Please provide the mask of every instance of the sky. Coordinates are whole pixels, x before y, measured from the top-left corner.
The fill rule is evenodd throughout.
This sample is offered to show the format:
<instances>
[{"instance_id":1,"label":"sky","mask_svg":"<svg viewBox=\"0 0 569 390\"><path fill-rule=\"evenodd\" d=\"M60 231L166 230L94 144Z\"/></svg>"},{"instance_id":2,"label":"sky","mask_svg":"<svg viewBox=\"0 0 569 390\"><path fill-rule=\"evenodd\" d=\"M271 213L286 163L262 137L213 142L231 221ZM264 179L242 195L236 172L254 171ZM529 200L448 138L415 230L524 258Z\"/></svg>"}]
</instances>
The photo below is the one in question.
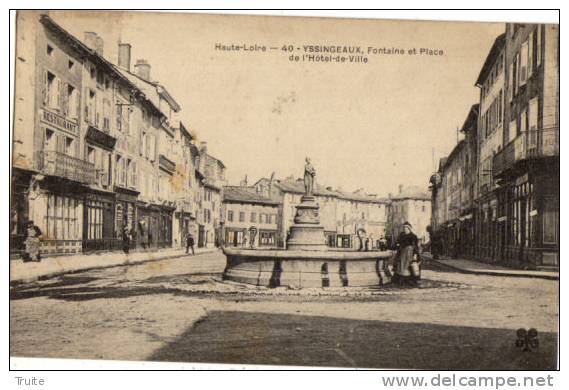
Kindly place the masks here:
<instances>
[{"instance_id":1,"label":"sky","mask_svg":"<svg viewBox=\"0 0 569 390\"><path fill-rule=\"evenodd\" d=\"M496 37L506 30L503 23L438 22L360 19L339 19L134 12L50 12L50 16L82 41L84 31L96 31L104 39L104 56L113 63L117 62L118 41L132 44L132 65L141 57L151 64L151 79L162 83L182 107L180 118L196 135L199 141L207 141L209 152L223 161L227 168L226 176L230 184L237 184L246 174L250 183L275 172L277 178L302 177L305 157L309 156L317 172L317 183L349 191L360 189L383 196L396 192L399 184L420 186L426 189L436 161L450 152L457 142L457 128L462 125L472 105L478 102L480 90L473 85ZM289 60L290 53L281 50L284 45L294 46L294 54L303 55L303 45L360 46L368 59L367 63L294 62ZM367 47L384 48L443 50L444 55L367 55ZM262 45L279 48L265 52L222 51L214 49L217 43L225 45Z\"/></svg>"}]
</instances>

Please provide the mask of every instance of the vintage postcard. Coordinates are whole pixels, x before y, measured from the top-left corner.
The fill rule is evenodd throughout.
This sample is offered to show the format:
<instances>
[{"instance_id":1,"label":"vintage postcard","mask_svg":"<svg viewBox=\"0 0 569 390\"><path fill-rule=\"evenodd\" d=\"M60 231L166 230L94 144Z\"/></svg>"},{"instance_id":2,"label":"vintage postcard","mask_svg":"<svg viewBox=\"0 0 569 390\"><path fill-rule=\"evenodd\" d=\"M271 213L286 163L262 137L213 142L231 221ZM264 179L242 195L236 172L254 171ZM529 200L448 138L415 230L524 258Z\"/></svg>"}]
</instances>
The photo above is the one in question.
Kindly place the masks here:
<instances>
[{"instance_id":1,"label":"vintage postcard","mask_svg":"<svg viewBox=\"0 0 569 390\"><path fill-rule=\"evenodd\" d=\"M104 11L18 11L16 21L10 204L10 357L22 357L314 367L448 370L556 370L558 365L559 277L560 251L559 24L461 22L229 15L180 12Z\"/></svg>"}]
</instances>

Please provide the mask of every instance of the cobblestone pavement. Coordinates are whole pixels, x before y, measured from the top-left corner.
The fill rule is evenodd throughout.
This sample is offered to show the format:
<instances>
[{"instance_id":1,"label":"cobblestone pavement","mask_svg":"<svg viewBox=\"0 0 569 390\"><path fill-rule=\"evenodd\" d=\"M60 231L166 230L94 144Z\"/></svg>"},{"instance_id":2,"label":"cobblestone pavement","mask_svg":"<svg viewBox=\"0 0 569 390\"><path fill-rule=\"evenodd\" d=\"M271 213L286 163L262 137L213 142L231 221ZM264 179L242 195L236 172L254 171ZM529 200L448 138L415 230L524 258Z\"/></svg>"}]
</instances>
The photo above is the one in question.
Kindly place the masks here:
<instances>
[{"instance_id":1,"label":"cobblestone pavement","mask_svg":"<svg viewBox=\"0 0 569 390\"><path fill-rule=\"evenodd\" d=\"M219 252L202 255L79 273L11 288L10 356L232 363L357 367L466 369L548 369L556 366L558 306L558 281L460 274L432 268L425 270L422 288L365 288L300 290L256 288L220 281L226 258ZM539 350L524 353L515 347L515 330L521 327L536 327L540 334Z\"/></svg>"}]
</instances>

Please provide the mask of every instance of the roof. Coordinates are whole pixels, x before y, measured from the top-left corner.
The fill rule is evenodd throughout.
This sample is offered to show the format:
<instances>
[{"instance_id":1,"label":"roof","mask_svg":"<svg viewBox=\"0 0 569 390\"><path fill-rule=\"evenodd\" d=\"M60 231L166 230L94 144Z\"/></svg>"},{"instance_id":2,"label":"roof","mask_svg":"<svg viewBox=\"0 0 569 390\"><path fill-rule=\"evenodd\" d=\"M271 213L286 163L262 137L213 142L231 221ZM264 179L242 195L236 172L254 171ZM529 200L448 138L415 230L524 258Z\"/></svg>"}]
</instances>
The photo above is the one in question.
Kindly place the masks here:
<instances>
[{"instance_id":1,"label":"roof","mask_svg":"<svg viewBox=\"0 0 569 390\"><path fill-rule=\"evenodd\" d=\"M389 203L389 200L385 198L380 198L375 196L358 193L353 193L338 191L336 191L341 199L356 201L361 202L375 203L379 203L383 204L385 203Z\"/></svg>"},{"instance_id":2,"label":"roof","mask_svg":"<svg viewBox=\"0 0 569 390\"><path fill-rule=\"evenodd\" d=\"M405 200L409 199L418 200L431 200L431 195L425 190L420 187L416 186L410 186L412 187L407 187L403 189L403 191L399 194L392 196L390 200Z\"/></svg>"},{"instance_id":3,"label":"roof","mask_svg":"<svg viewBox=\"0 0 569 390\"><path fill-rule=\"evenodd\" d=\"M147 81L141 78L135 74L119 67L115 65L113 65L116 71L120 73L124 77L132 84L141 91L144 96L153 106L156 111L161 112L159 108L160 106L160 100L158 93L154 84Z\"/></svg>"},{"instance_id":4,"label":"roof","mask_svg":"<svg viewBox=\"0 0 569 390\"><path fill-rule=\"evenodd\" d=\"M304 183L302 179L297 179L295 180L288 180L278 181L273 184L283 192L299 194L304 194L305 192ZM314 190L314 195L319 196L338 197L338 192L331 191L320 185L316 184Z\"/></svg>"},{"instance_id":5,"label":"roof","mask_svg":"<svg viewBox=\"0 0 569 390\"><path fill-rule=\"evenodd\" d=\"M505 46L506 39L505 38L507 34L503 33L495 39L494 43L490 50L488 55L482 67L476 82L474 86L481 86L486 79L491 69L500 53Z\"/></svg>"},{"instance_id":6,"label":"roof","mask_svg":"<svg viewBox=\"0 0 569 390\"><path fill-rule=\"evenodd\" d=\"M445 160L444 165L441 166L443 170L453 162L456 156L463 148L467 143L467 141L463 139L458 142L453 149L449 155Z\"/></svg>"},{"instance_id":7,"label":"roof","mask_svg":"<svg viewBox=\"0 0 569 390\"><path fill-rule=\"evenodd\" d=\"M203 182L204 186L217 191L220 192L222 188L218 185L206 177L204 181Z\"/></svg>"},{"instance_id":8,"label":"roof","mask_svg":"<svg viewBox=\"0 0 569 390\"><path fill-rule=\"evenodd\" d=\"M279 202L267 197L261 195L256 192L254 188L250 187L232 186L223 186L223 201L226 202L241 203L245 203L260 204L270 206L278 206Z\"/></svg>"},{"instance_id":9,"label":"roof","mask_svg":"<svg viewBox=\"0 0 569 390\"><path fill-rule=\"evenodd\" d=\"M474 129L476 129L477 122L479 111L479 104L476 104L472 105L466 118L460 130L463 134L464 133L468 132L474 125ZM474 134L475 136L476 132L475 130Z\"/></svg>"},{"instance_id":10,"label":"roof","mask_svg":"<svg viewBox=\"0 0 569 390\"><path fill-rule=\"evenodd\" d=\"M148 102L152 105L155 110L159 111L159 105L152 101L144 90L141 89L139 84L135 83L131 77L128 77L129 73L121 69L106 59L94 50L90 48L77 38L62 27L49 16L45 14L41 16L40 21L45 25L55 31L63 35L74 48L82 52L99 65L105 67L108 71L121 80L138 90ZM137 79L142 80L136 76Z\"/></svg>"}]
</instances>

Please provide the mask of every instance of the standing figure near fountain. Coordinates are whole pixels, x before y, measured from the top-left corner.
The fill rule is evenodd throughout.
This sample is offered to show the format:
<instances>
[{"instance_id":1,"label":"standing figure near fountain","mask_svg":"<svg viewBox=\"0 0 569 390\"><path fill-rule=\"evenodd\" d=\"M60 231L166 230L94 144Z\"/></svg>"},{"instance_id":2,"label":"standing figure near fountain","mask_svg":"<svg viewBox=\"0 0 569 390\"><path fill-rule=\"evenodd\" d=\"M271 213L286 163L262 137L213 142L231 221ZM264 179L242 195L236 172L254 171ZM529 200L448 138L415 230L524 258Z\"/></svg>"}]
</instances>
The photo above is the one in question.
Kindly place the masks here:
<instances>
[{"instance_id":1,"label":"standing figure near fountain","mask_svg":"<svg viewBox=\"0 0 569 390\"><path fill-rule=\"evenodd\" d=\"M305 167L304 176L305 196L313 196L316 172L314 168L311 164L311 161L309 157L306 157L306 163Z\"/></svg>"},{"instance_id":2,"label":"standing figure near fountain","mask_svg":"<svg viewBox=\"0 0 569 390\"><path fill-rule=\"evenodd\" d=\"M416 285L420 278L420 251L417 236L412 231L412 226L408 221L403 224L404 231L399 236L397 240L397 246L398 248L396 257L394 281L398 282L400 284L409 284Z\"/></svg>"}]
</instances>

